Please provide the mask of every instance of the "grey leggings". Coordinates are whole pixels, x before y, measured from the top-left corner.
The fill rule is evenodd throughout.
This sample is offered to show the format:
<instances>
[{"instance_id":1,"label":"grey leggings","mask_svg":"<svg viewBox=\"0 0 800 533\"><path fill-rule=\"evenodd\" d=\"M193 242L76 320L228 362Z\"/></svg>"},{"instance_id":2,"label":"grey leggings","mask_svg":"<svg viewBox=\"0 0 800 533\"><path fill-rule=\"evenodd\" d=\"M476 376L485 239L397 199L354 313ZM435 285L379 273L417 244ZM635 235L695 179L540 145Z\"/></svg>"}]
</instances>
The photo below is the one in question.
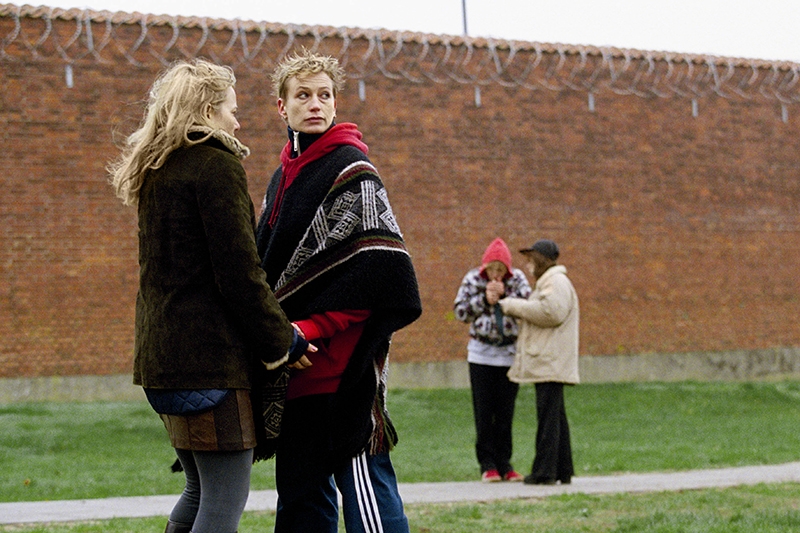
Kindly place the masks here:
<instances>
[{"instance_id":1,"label":"grey leggings","mask_svg":"<svg viewBox=\"0 0 800 533\"><path fill-rule=\"evenodd\" d=\"M237 531L239 521L248 498L253 454L253 450L230 452L206 452L175 449L185 473L186 483L184 491L170 514L170 521L186 524L193 524L192 533L233 533Z\"/></svg>"}]
</instances>

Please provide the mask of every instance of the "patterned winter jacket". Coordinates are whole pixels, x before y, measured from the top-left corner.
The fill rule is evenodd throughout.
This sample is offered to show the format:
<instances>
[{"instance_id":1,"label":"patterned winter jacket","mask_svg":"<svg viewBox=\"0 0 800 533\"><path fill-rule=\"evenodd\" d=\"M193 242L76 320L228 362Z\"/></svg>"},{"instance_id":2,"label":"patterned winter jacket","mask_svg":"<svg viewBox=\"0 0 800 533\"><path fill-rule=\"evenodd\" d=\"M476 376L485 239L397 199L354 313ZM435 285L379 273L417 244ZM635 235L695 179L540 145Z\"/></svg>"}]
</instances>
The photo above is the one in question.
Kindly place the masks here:
<instances>
[{"instance_id":1,"label":"patterned winter jacket","mask_svg":"<svg viewBox=\"0 0 800 533\"><path fill-rule=\"evenodd\" d=\"M481 268L477 267L469 271L463 279L454 303L454 310L456 318L461 321L470 324L470 336L484 343L495 345L505 345L512 344L516 341L518 334L518 325L513 317L502 315L503 328L501 333L495 313L495 308L500 309L498 303L490 307L485 297L488 279L481 274ZM531 293L531 288L524 274L520 269L513 268L511 277L504 280L505 288L505 297L528 298Z\"/></svg>"}]
</instances>

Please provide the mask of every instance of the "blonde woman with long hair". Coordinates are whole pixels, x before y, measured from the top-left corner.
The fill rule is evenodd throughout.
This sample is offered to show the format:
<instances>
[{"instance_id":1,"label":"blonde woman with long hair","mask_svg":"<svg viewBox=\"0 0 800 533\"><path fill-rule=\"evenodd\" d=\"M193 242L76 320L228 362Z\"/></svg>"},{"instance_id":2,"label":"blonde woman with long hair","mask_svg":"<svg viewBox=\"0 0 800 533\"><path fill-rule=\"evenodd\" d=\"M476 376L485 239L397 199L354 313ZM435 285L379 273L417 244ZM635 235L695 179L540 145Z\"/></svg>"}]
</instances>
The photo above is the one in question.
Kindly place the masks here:
<instances>
[{"instance_id":1,"label":"blonde woman with long hair","mask_svg":"<svg viewBox=\"0 0 800 533\"><path fill-rule=\"evenodd\" d=\"M142 386L155 411L160 414L186 477L186 488L171 513L166 533L235 533L247 499L257 431L264 423L254 424L253 404L261 408L259 397L250 398L257 368L272 369L301 358L308 345L294 332L268 285L257 254L254 233L255 215L241 161L250 151L234 136L239 127L233 70L201 60L176 62L153 83L141 126L127 138L120 157L109 165L110 180L119 199L138 208L140 283L136 303L134 383Z\"/></svg>"}]
</instances>

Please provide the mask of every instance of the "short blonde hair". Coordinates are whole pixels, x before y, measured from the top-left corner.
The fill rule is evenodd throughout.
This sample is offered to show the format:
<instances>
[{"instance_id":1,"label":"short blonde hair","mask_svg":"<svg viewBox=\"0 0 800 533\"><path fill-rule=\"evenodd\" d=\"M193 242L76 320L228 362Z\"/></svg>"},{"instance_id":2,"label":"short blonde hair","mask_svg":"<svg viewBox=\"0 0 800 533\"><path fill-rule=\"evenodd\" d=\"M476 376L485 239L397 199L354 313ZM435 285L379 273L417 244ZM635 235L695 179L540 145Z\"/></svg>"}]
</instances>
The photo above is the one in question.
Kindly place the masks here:
<instances>
[{"instance_id":1,"label":"short blonde hair","mask_svg":"<svg viewBox=\"0 0 800 533\"><path fill-rule=\"evenodd\" d=\"M285 57L276 67L271 77L274 96L282 99L286 99L287 84L288 80L295 77L316 74L321 72L327 74L333 82L334 98L344 88L345 74L337 59L330 56L316 54L304 49L301 52Z\"/></svg>"},{"instance_id":2,"label":"short blonde hair","mask_svg":"<svg viewBox=\"0 0 800 533\"><path fill-rule=\"evenodd\" d=\"M157 78L151 87L145 113L140 127L125 140L120 157L108 165L111 183L117 195L125 205L135 205L138 201L138 195L147 169L156 169L162 166L171 152L182 146L195 144L203 140L191 141L188 137L189 130L194 126L210 126L206 113L209 106L216 108L225 101L228 89L235 86L236 79L231 68L211 63L202 59L196 59L190 62L182 60L174 63Z\"/></svg>"}]
</instances>

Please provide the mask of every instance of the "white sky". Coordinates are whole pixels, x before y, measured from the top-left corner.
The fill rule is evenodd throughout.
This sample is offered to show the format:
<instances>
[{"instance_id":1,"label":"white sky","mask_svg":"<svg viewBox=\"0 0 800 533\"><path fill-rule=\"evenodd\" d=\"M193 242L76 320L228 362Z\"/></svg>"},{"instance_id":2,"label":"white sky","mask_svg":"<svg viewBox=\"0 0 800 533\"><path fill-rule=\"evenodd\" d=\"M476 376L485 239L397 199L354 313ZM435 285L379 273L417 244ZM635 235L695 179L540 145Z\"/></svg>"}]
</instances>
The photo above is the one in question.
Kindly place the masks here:
<instances>
[{"instance_id":1,"label":"white sky","mask_svg":"<svg viewBox=\"0 0 800 533\"><path fill-rule=\"evenodd\" d=\"M579 45L610 46L648 50L800 62L800 0L548 0L465 0L468 35L474 36ZM46 5L56 7L195 16L342 27L381 28L460 36L463 32L462 0L133 0L50 0Z\"/></svg>"}]
</instances>

